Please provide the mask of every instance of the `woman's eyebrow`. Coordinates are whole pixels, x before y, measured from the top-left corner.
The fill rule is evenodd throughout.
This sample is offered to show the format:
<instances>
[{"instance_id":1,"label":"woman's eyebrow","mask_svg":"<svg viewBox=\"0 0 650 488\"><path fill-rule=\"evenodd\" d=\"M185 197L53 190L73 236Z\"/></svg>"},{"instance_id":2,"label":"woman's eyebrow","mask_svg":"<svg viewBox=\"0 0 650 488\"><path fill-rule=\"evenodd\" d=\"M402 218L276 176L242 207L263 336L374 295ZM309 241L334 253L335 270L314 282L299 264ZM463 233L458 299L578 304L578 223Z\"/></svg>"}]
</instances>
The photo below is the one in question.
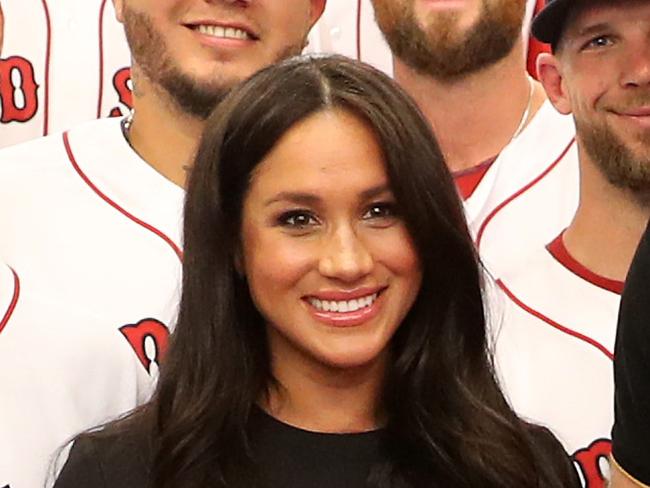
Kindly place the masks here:
<instances>
[{"instance_id":1,"label":"woman's eyebrow","mask_svg":"<svg viewBox=\"0 0 650 488\"><path fill-rule=\"evenodd\" d=\"M360 200L368 200L373 198L384 193L390 193L391 189L387 183L383 183L375 186L363 191L360 195Z\"/></svg>"},{"instance_id":2,"label":"woman's eyebrow","mask_svg":"<svg viewBox=\"0 0 650 488\"><path fill-rule=\"evenodd\" d=\"M277 194L265 201L264 206L268 206L280 202L287 202L305 205L315 205L322 202L322 198L314 193L304 192L283 191ZM362 191L359 195L359 200L368 200L384 193L387 193L391 191L389 185L385 182Z\"/></svg>"},{"instance_id":3,"label":"woman's eyebrow","mask_svg":"<svg viewBox=\"0 0 650 488\"><path fill-rule=\"evenodd\" d=\"M288 202L301 204L308 205L313 205L321 201L321 198L314 194L305 192L288 192L284 191L279 193L266 201L263 206L268 206L280 202Z\"/></svg>"}]
</instances>

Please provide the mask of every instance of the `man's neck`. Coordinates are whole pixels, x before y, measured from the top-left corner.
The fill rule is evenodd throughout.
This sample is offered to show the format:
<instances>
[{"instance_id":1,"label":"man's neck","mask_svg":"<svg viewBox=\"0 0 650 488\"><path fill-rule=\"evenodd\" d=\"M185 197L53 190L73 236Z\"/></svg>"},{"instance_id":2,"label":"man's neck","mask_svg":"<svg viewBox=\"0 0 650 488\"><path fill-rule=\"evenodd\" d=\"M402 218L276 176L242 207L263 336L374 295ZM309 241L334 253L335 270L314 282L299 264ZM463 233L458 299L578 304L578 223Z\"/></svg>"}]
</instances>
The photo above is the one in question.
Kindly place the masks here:
<instances>
[{"instance_id":1,"label":"man's neck","mask_svg":"<svg viewBox=\"0 0 650 488\"><path fill-rule=\"evenodd\" d=\"M412 96L431 124L451 171L455 172L471 168L497 155L512 139L529 104L531 85L526 71L523 43L519 42L508 56L494 65L457 81L444 82L417 72L398 59L394 59L395 78L406 91ZM526 123L530 121L546 98L540 86L535 82L532 102Z\"/></svg>"},{"instance_id":2,"label":"man's neck","mask_svg":"<svg viewBox=\"0 0 650 488\"><path fill-rule=\"evenodd\" d=\"M596 274L612 280L624 281L635 252L650 216L650 209L644 205L628 191L613 186L585 154L581 154L580 204L574 219L564 235L564 243L570 255L588 269Z\"/></svg>"},{"instance_id":3,"label":"man's neck","mask_svg":"<svg viewBox=\"0 0 650 488\"><path fill-rule=\"evenodd\" d=\"M129 142L140 157L166 178L177 185L183 187L186 181L186 170L191 164L205 122L180 111L170 100L165 100L163 95L143 81L144 86L140 86L134 96L134 118L129 130Z\"/></svg>"}]
</instances>

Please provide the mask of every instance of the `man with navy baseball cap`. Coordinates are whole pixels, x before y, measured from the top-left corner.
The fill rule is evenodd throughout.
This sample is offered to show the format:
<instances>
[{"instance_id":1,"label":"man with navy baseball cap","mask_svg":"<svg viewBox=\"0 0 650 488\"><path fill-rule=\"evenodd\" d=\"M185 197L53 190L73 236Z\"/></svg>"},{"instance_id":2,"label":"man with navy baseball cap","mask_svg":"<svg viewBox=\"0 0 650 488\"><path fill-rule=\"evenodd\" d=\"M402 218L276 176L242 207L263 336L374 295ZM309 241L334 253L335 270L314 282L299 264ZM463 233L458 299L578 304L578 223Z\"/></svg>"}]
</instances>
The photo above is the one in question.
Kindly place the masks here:
<instances>
[{"instance_id":1,"label":"man with navy baseball cap","mask_svg":"<svg viewBox=\"0 0 650 488\"><path fill-rule=\"evenodd\" d=\"M537 38L552 45L553 51L538 57L538 74L550 101L558 112L574 117L580 174L580 203L571 223L548 244L531 253L517 268L503 275L498 284L507 296L502 328L497 341L496 359L505 389L516 412L550 427L566 446L587 487L604 486L610 472L606 462L612 451L611 429L615 419L612 364L620 299L630 264L650 216L650 3L646 0L551 0L535 19L531 28ZM628 474L620 486L636 486L631 477L648 482L636 468L650 465L647 437L644 446L619 450L618 441L628 441L614 429L613 450L615 459ZM615 483L620 476L617 464L612 463ZM617 406L617 416L634 412ZM635 454L646 459L633 460Z\"/></svg>"},{"instance_id":2,"label":"man with navy baseball cap","mask_svg":"<svg viewBox=\"0 0 650 488\"><path fill-rule=\"evenodd\" d=\"M535 17L532 27L533 34L540 41L550 44L554 50L564 28L568 16L572 7L578 4L579 0L548 0L545 8Z\"/></svg>"}]
</instances>

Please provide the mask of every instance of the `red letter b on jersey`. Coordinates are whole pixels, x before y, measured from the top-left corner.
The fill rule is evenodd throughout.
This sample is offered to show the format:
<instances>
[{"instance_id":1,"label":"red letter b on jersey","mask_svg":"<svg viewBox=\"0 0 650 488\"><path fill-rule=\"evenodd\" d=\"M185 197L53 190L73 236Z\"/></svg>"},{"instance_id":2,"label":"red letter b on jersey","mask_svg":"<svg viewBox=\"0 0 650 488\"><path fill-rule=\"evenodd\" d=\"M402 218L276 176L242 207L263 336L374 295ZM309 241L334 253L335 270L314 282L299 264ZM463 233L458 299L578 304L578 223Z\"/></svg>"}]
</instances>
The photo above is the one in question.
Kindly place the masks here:
<instances>
[{"instance_id":1,"label":"red letter b on jersey","mask_svg":"<svg viewBox=\"0 0 650 488\"><path fill-rule=\"evenodd\" d=\"M37 85L33 66L31 62L22 57L14 56L0 62L0 105L1 113L0 122L4 123L15 122L27 122L34 117L38 109Z\"/></svg>"}]
</instances>

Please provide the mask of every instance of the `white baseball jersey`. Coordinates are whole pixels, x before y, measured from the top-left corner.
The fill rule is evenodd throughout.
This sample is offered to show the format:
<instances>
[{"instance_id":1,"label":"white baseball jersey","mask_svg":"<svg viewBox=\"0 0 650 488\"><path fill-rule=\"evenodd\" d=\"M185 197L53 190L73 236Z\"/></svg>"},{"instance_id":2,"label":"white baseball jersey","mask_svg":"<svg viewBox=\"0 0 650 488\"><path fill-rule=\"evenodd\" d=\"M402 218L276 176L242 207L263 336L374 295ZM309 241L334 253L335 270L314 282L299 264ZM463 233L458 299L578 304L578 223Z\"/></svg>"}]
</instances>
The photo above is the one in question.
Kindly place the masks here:
<instances>
[{"instance_id":1,"label":"white baseball jersey","mask_svg":"<svg viewBox=\"0 0 650 488\"><path fill-rule=\"evenodd\" d=\"M34 286L25 283L25 276L0 263L0 393L0 485L15 488L44 488L44 482L55 470L55 458L62 445L76 434L92 426L103 423L145 401L150 395L154 381L123 333L109 321L86 312L82 307L51 300L47 294L39 294ZM143 357L155 358L156 351L152 339L143 339Z\"/></svg>"},{"instance_id":2,"label":"white baseball jersey","mask_svg":"<svg viewBox=\"0 0 650 488\"><path fill-rule=\"evenodd\" d=\"M572 117L560 114L546 101L523 132L504 149L489 169L472 195L465 203L466 214L481 257L491 275L497 279L506 271L521 262L526 255L549 242L569 225L577 209L579 197L579 174L578 153L575 141L575 129Z\"/></svg>"},{"instance_id":3,"label":"white baseball jersey","mask_svg":"<svg viewBox=\"0 0 650 488\"><path fill-rule=\"evenodd\" d=\"M124 115L131 106L130 56L122 25L116 22L112 0L1 0L5 16L5 36L0 71L0 148L37 137L64 130L81 122L111 115ZM310 34L308 52L338 53L368 62L390 74L392 73L392 56L375 21L371 0L328 0L324 13ZM529 17L536 0L528 0ZM528 20L523 31L528 32Z\"/></svg>"},{"instance_id":4,"label":"white baseball jersey","mask_svg":"<svg viewBox=\"0 0 650 488\"><path fill-rule=\"evenodd\" d=\"M33 450L15 451L23 457L16 461L25 474L10 480L0 471L0 483L9 483L12 488L43 488L24 480L36 480L46 461L43 454L83 429L91 427L98 420L117 415L134 406L143 398L139 385L143 376L154 377L177 311L181 270L180 229L184 191L159 174L136 155L124 138L118 118L93 121L63 134L54 135L0 151L0 256L21 274L24 290L38 290L51 306L25 305L15 310L17 324L0 331L0 352L10 348L14 354L0 353L0 371L21 374L30 360L45 383L9 383L16 395L5 395L5 384L0 384L3 407L15 412L34 410L35 405L56 411L56 419L43 415L34 417L29 431L2 438L0 452L25 438L33 442ZM0 415L0 430L13 429L11 416ZM46 327L47 335L37 332Z\"/></svg>"},{"instance_id":5,"label":"white baseball jersey","mask_svg":"<svg viewBox=\"0 0 650 488\"><path fill-rule=\"evenodd\" d=\"M130 81L127 75L130 58L122 27L115 19L112 0L2 0L5 17L5 40L0 67L0 147L63 130L84 121L126 110L126 102L130 100Z\"/></svg>"},{"instance_id":6,"label":"white baseball jersey","mask_svg":"<svg viewBox=\"0 0 650 488\"><path fill-rule=\"evenodd\" d=\"M122 25L116 21L112 0L2 0L6 23L3 53L0 62L0 148L72 127L81 122L111 115L124 115L131 106L130 56ZM324 14L310 34L310 42L307 52L339 53L368 61L389 72L393 71L390 53L374 21L374 13L370 0L329 0Z\"/></svg>"},{"instance_id":7,"label":"white baseball jersey","mask_svg":"<svg viewBox=\"0 0 650 488\"><path fill-rule=\"evenodd\" d=\"M612 363L617 319L622 283L601 278L588 271L570 256L559 238L550 245L531 254L517 271L504 274L497 283L502 291L504 304L502 322L497 327L495 362L506 395L517 413L535 422L548 426L558 437L572 457L585 488L603 488L609 473L607 457L611 451L610 433L613 422L613 382Z\"/></svg>"}]
</instances>

